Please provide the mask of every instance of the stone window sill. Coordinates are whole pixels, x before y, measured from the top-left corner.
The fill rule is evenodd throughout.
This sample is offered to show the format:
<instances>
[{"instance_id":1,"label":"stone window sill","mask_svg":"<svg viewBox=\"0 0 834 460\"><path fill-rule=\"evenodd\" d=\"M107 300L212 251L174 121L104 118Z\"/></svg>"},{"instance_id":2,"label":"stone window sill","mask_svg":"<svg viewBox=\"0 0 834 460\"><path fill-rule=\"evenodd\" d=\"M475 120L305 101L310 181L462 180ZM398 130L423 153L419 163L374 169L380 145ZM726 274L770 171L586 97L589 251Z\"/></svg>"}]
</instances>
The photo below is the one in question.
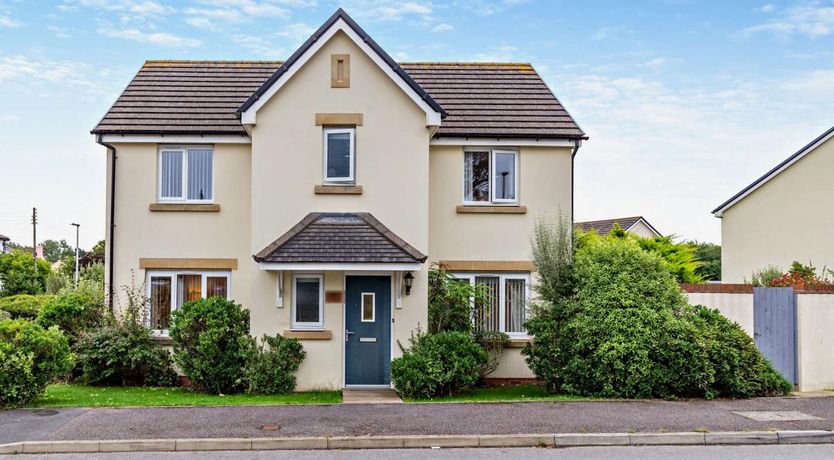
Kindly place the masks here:
<instances>
[{"instance_id":1,"label":"stone window sill","mask_svg":"<svg viewBox=\"0 0 834 460\"><path fill-rule=\"evenodd\" d=\"M158 345L163 346L172 346L173 344L173 340L170 336L166 335L156 335L151 337L152 342L153 342Z\"/></svg>"},{"instance_id":2,"label":"stone window sill","mask_svg":"<svg viewBox=\"0 0 834 460\"><path fill-rule=\"evenodd\" d=\"M178 203L151 203L149 206L149 211L154 212L220 212L220 205L215 203L211 204L200 204Z\"/></svg>"},{"instance_id":3,"label":"stone window sill","mask_svg":"<svg viewBox=\"0 0 834 460\"><path fill-rule=\"evenodd\" d=\"M329 330L312 331L290 330L284 330L282 335L287 338L295 338L301 340L332 340L332 332Z\"/></svg>"},{"instance_id":4,"label":"stone window sill","mask_svg":"<svg viewBox=\"0 0 834 460\"><path fill-rule=\"evenodd\" d=\"M514 338L510 339L510 343L509 344L506 348L522 348L526 345L530 343L532 343L533 339L531 338L526 338L520 337L518 338Z\"/></svg>"},{"instance_id":5,"label":"stone window sill","mask_svg":"<svg viewBox=\"0 0 834 460\"><path fill-rule=\"evenodd\" d=\"M518 205L504 206L489 206L467 205L458 205L456 209L456 213L463 214L471 213L478 214L527 214L527 207Z\"/></svg>"},{"instance_id":6,"label":"stone window sill","mask_svg":"<svg viewBox=\"0 0 834 460\"><path fill-rule=\"evenodd\" d=\"M345 186L339 185L316 185L314 189L314 194L329 195L363 195L363 187L360 185L349 185Z\"/></svg>"}]
</instances>

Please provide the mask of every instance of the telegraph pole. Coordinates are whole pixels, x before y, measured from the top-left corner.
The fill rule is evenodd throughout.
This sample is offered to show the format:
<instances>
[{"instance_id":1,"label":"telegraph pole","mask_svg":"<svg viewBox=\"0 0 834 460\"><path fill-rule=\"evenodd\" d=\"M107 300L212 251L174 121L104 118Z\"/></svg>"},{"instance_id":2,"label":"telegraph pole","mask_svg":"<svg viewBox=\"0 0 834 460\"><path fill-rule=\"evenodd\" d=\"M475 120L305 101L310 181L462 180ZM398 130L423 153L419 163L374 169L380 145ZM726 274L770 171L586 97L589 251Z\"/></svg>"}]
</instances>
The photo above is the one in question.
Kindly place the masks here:
<instances>
[{"instance_id":1,"label":"telegraph pole","mask_svg":"<svg viewBox=\"0 0 834 460\"><path fill-rule=\"evenodd\" d=\"M32 253L33 259L33 267L35 278L38 274L37 265L37 239L36 235L37 217L37 211L36 207L33 207L32 212L33 241Z\"/></svg>"},{"instance_id":2,"label":"telegraph pole","mask_svg":"<svg viewBox=\"0 0 834 460\"><path fill-rule=\"evenodd\" d=\"M79 275L79 234L80 224L76 223L72 223L71 225L76 227L76 237L75 260L75 288L78 289Z\"/></svg>"}]
</instances>

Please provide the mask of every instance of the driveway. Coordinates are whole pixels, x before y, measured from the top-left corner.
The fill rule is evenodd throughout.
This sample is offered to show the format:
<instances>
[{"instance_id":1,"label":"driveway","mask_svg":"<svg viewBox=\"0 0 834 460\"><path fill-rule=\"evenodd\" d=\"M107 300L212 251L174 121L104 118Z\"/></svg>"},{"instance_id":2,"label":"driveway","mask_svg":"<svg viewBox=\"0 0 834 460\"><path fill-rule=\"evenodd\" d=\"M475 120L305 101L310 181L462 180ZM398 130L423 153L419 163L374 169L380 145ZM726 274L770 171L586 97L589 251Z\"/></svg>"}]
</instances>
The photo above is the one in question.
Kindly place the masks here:
<instances>
[{"instance_id":1,"label":"driveway","mask_svg":"<svg viewBox=\"0 0 834 460\"><path fill-rule=\"evenodd\" d=\"M24 409L0 412L0 443L33 440L81 440L240 437L459 434L570 433L595 432L684 432L696 430L731 431L779 429L787 430L834 429L834 397L802 398L789 397L741 400L691 401L576 401L564 402L423 404L341 405L83 409L65 409L50 411ZM735 414L736 411L797 411L820 419L799 421L757 421Z\"/></svg>"}]
</instances>

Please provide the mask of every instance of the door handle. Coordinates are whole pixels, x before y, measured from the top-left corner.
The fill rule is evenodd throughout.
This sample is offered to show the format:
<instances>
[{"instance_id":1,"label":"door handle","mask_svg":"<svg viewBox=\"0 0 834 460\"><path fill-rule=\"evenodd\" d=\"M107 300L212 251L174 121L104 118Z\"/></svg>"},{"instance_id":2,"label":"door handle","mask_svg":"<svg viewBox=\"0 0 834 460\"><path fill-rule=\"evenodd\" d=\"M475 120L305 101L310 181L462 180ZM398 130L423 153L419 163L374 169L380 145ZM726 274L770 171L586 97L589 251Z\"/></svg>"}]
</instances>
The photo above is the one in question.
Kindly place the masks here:
<instances>
[{"instance_id":1,"label":"door handle","mask_svg":"<svg viewBox=\"0 0 834 460\"><path fill-rule=\"evenodd\" d=\"M348 342L349 338L349 336L355 333L356 332L351 331L347 329L345 329L345 342Z\"/></svg>"}]
</instances>

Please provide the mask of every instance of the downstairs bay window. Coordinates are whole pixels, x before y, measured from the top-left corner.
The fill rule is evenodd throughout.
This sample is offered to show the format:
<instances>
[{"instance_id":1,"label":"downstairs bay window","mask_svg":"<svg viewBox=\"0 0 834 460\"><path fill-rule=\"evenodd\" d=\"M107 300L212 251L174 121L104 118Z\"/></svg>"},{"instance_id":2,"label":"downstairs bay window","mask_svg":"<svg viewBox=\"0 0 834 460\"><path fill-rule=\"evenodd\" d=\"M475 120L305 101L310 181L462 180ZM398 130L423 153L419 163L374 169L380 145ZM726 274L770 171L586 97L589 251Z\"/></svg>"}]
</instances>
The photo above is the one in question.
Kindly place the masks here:
<instances>
[{"instance_id":1,"label":"downstairs bay window","mask_svg":"<svg viewBox=\"0 0 834 460\"><path fill-rule=\"evenodd\" d=\"M504 274L496 273L456 273L452 275L458 280L485 287L487 293L486 300L481 304L475 305L474 323L476 328L483 330L506 332L510 337L527 337L527 333L524 328L524 324L530 316L530 275L521 273Z\"/></svg>"},{"instance_id":2,"label":"downstairs bay window","mask_svg":"<svg viewBox=\"0 0 834 460\"><path fill-rule=\"evenodd\" d=\"M190 271L150 271L147 275L147 282L148 296L150 300L150 310L148 316L149 328L165 335L170 326L171 315L174 310L179 308L186 302L217 296L230 299L230 272L220 271L206 271L202 272Z\"/></svg>"}]
</instances>

